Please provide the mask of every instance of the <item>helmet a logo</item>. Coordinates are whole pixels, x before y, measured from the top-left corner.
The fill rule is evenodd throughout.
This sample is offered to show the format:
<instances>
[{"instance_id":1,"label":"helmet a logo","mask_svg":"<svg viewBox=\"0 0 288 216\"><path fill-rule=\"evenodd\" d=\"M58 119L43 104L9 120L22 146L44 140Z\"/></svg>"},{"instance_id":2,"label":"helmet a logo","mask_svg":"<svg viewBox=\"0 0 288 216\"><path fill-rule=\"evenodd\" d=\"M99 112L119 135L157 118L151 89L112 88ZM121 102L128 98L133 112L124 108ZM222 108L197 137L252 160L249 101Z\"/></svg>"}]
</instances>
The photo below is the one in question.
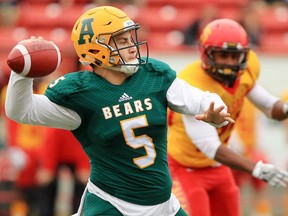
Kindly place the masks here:
<instances>
[{"instance_id":1,"label":"helmet a logo","mask_svg":"<svg viewBox=\"0 0 288 216\"><path fill-rule=\"evenodd\" d=\"M81 31L79 37L78 43L79 45L84 44L86 43L87 37L84 36L88 35L89 36L88 38L90 44L92 39L92 38L94 35L93 29L92 27L92 23L94 19L92 18L88 18L90 19L86 19L82 21L82 26Z\"/></svg>"}]
</instances>

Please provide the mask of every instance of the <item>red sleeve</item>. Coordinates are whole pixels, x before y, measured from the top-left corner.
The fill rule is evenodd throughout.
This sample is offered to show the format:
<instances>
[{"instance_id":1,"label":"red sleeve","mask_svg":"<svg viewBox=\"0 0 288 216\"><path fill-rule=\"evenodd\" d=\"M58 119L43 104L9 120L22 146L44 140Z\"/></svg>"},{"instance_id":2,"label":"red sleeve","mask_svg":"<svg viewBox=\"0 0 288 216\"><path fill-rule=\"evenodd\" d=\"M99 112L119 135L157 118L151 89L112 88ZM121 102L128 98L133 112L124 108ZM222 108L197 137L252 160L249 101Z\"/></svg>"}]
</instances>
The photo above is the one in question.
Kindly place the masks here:
<instances>
[{"instance_id":1,"label":"red sleeve","mask_svg":"<svg viewBox=\"0 0 288 216\"><path fill-rule=\"evenodd\" d=\"M57 167L58 162L59 163L58 144L58 138L59 137L55 136L55 130L57 129L52 128L48 128L44 142L41 149L40 150L39 158L41 167L48 170L52 172L55 172Z\"/></svg>"},{"instance_id":2,"label":"red sleeve","mask_svg":"<svg viewBox=\"0 0 288 216\"><path fill-rule=\"evenodd\" d=\"M69 151L69 154L66 159L70 161L70 163L74 164L77 170L90 169L90 165L88 157L82 148L81 144L79 142L73 135L70 131L68 131L62 130L63 137L65 137L65 144L63 144L63 148L65 146L66 150L68 147Z\"/></svg>"}]
</instances>

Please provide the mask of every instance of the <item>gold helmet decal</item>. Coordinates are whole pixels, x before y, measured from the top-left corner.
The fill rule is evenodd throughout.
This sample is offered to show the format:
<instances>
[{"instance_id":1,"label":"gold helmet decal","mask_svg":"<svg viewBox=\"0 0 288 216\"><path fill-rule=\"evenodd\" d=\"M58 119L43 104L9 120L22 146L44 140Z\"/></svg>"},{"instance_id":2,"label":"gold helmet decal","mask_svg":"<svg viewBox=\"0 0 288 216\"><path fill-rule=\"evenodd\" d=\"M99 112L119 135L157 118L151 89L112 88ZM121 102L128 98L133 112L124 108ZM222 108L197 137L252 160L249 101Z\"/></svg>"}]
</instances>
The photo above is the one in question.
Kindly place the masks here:
<instances>
[{"instance_id":1,"label":"gold helmet decal","mask_svg":"<svg viewBox=\"0 0 288 216\"><path fill-rule=\"evenodd\" d=\"M94 20L94 18L90 18L82 20L81 25L82 25L81 28L79 36L78 43L79 44L91 43L92 39L94 35L93 29L92 27L92 23Z\"/></svg>"},{"instance_id":2,"label":"gold helmet decal","mask_svg":"<svg viewBox=\"0 0 288 216\"><path fill-rule=\"evenodd\" d=\"M202 35L201 33L200 39L201 43L206 43L204 42L208 39L209 35L213 32L212 31L209 25L207 26L203 29Z\"/></svg>"}]
</instances>

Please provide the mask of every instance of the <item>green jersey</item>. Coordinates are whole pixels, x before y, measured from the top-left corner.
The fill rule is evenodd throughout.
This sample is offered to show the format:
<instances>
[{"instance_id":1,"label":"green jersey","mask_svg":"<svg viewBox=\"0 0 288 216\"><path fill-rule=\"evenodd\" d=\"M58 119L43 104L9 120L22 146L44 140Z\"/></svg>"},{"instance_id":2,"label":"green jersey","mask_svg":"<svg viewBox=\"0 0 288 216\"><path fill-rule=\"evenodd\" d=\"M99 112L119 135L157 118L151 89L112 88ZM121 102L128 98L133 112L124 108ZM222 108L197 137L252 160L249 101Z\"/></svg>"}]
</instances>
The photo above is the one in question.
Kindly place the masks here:
<instances>
[{"instance_id":1,"label":"green jersey","mask_svg":"<svg viewBox=\"0 0 288 216\"><path fill-rule=\"evenodd\" d=\"M129 202L141 205L153 205L165 202L170 198L172 182L169 173L167 159L167 104L166 94L168 89L176 77L176 72L164 63L150 58L148 63L139 67L138 72L131 76L121 85L114 85L92 72L84 71L69 73L50 84L45 94L54 103L74 110L81 118L81 125L72 132L81 144L84 150L90 159L91 169L90 178L91 182L104 191L116 197Z\"/></svg>"}]
</instances>

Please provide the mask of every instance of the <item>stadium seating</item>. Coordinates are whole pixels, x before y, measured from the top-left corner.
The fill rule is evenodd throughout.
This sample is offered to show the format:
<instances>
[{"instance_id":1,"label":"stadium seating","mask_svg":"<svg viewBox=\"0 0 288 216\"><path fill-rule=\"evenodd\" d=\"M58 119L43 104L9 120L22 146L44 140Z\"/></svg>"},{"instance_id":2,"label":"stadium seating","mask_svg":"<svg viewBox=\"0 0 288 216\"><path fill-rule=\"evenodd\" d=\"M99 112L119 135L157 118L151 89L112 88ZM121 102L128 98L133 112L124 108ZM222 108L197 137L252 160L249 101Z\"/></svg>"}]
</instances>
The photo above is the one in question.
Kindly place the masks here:
<instances>
[{"instance_id":1,"label":"stadium seating","mask_svg":"<svg viewBox=\"0 0 288 216\"><path fill-rule=\"evenodd\" d=\"M179 8L169 5L164 5L166 6L156 7L152 7L154 8L147 7L140 10L138 17L136 17L136 21L138 21L144 25L149 27L152 31L163 31L168 32L174 30L184 30L197 16L197 11L193 9Z\"/></svg>"},{"instance_id":2,"label":"stadium seating","mask_svg":"<svg viewBox=\"0 0 288 216\"><path fill-rule=\"evenodd\" d=\"M187 49L181 44L183 40L183 31L200 15L201 9L204 5L211 4L218 6L221 17L231 18L237 21L241 20L242 9L246 7L251 0L150 0L146 0L146 4L140 8L135 5L129 4L113 4L128 13L130 17L141 25L142 29L140 37L148 40L149 44L150 50L181 51ZM54 0L22 0L18 6L19 12L17 21L15 26L7 27L0 27L1 33L1 38L0 53L4 53L11 49L16 42L27 37L41 35L48 39L55 41L63 51L68 53L73 52L73 47L70 38L71 30L77 18L85 11L94 5L88 0L74 0L74 4L61 4ZM260 39L261 45L260 50L264 52L273 52L288 53L287 39L288 29L288 9L284 7L265 7L259 14L260 23L263 30L263 34Z\"/></svg>"},{"instance_id":3,"label":"stadium seating","mask_svg":"<svg viewBox=\"0 0 288 216\"><path fill-rule=\"evenodd\" d=\"M261 51L265 53L274 54L272 53L279 54L288 54L288 32L286 33L267 34L263 34L261 37L261 39L260 44L261 42L260 51Z\"/></svg>"},{"instance_id":4,"label":"stadium seating","mask_svg":"<svg viewBox=\"0 0 288 216\"><path fill-rule=\"evenodd\" d=\"M18 25L20 26L37 28L41 28L45 27L49 28L53 27L57 28L62 27L71 29L77 19L85 10L85 5L74 5L70 7L64 7L60 4L53 3L51 4L21 4L19 7L19 12Z\"/></svg>"},{"instance_id":5,"label":"stadium seating","mask_svg":"<svg viewBox=\"0 0 288 216\"><path fill-rule=\"evenodd\" d=\"M251 1L249 0L241 0L243 1L235 0L146 0L146 4L150 7L152 7L156 5L172 5L177 7L194 8L192 7L196 8L200 7L204 5L211 4L217 5L221 8L222 7L242 7L246 5Z\"/></svg>"},{"instance_id":6,"label":"stadium seating","mask_svg":"<svg viewBox=\"0 0 288 216\"><path fill-rule=\"evenodd\" d=\"M279 7L273 8L275 7L271 8L265 8L264 11L263 9L259 15L261 23L262 26L265 31L271 33L283 33L288 32L288 8L284 7Z\"/></svg>"}]
</instances>

